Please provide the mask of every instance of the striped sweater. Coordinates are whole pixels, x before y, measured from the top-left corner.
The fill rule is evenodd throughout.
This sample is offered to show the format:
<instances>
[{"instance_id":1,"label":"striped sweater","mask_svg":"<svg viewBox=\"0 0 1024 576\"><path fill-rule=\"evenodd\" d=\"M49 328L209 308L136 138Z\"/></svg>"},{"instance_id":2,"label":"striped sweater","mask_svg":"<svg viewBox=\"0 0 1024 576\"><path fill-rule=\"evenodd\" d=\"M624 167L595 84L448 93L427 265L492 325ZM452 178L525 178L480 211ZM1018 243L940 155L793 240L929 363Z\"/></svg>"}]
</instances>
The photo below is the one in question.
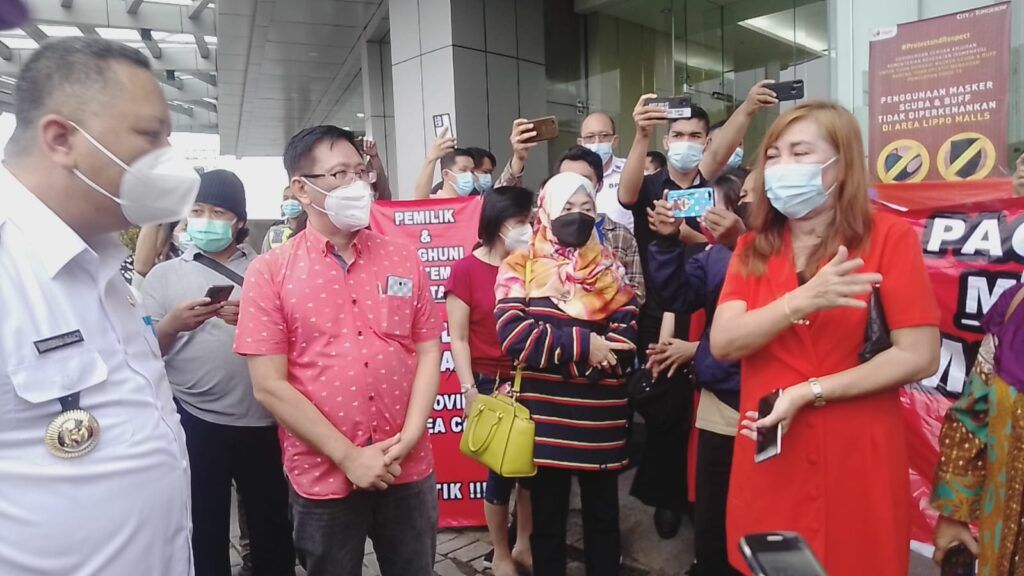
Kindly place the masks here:
<instances>
[{"instance_id":1,"label":"striped sweater","mask_svg":"<svg viewBox=\"0 0 1024 576\"><path fill-rule=\"evenodd\" d=\"M625 387L624 368L632 367L634 352L619 353L617 366L606 372L588 365L591 331L609 340L636 344L638 307L635 298L603 322L591 322L573 318L562 312L550 298L508 298L498 301L495 310L499 338L503 351L523 366L520 401L529 409L536 424L535 462L539 466L585 470L611 470L624 468L629 463L626 445L630 412Z\"/></svg>"}]
</instances>

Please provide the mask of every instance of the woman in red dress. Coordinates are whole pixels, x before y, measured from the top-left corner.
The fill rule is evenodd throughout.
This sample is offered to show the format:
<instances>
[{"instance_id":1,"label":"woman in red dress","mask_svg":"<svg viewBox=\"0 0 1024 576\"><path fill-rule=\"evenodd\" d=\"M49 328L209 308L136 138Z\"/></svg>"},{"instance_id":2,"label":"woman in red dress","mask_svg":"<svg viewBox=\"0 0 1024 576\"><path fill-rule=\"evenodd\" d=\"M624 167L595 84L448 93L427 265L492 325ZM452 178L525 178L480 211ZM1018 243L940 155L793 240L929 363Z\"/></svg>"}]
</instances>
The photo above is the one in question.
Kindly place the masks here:
<instances>
[{"instance_id":1,"label":"woman in red dress","mask_svg":"<svg viewBox=\"0 0 1024 576\"><path fill-rule=\"evenodd\" d=\"M932 375L938 368L940 341L938 330L939 312L925 268L917 234L899 218L871 211L860 131L850 112L834 103L808 101L779 116L765 136L754 178L753 232L740 240L722 291L710 338L713 355L723 360L742 360L740 411L744 418L735 445L727 518L732 565L747 570L736 544L744 534L792 530L805 537L831 576L905 576L908 571L910 494L907 458L899 395L900 386ZM857 358L864 345L869 295L877 285L893 345L864 364ZM777 424L783 426L782 454L761 463L754 463L756 430ZM779 388L783 391L772 412L758 419L757 400Z\"/></svg>"}]
</instances>

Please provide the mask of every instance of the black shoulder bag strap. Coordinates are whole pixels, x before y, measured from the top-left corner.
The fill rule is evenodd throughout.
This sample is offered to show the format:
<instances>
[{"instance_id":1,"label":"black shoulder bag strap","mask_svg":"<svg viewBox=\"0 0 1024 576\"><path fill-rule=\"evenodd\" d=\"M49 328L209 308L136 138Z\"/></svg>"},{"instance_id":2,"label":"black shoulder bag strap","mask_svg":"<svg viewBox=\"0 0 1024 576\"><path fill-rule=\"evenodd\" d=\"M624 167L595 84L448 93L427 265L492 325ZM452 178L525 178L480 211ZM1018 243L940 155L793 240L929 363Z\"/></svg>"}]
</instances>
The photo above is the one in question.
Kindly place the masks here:
<instances>
[{"instance_id":1,"label":"black shoulder bag strap","mask_svg":"<svg viewBox=\"0 0 1024 576\"><path fill-rule=\"evenodd\" d=\"M204 266L218 273L238 286L242 286L244 282L244 277L236 272L212 258L201 252L195 252L194 260Z\"/></svg>"}]
</instances>

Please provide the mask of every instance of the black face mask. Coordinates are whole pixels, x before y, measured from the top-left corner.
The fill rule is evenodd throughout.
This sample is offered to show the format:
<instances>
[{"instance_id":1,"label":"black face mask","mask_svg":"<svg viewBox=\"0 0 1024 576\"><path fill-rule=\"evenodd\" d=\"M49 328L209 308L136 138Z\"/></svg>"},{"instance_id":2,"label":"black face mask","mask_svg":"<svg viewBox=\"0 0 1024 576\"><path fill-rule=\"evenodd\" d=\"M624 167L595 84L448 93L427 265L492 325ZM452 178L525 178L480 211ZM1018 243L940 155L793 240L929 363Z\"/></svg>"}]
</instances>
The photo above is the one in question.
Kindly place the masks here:
<instances>
[{"instance_id":1,"label":"black face mask","mask_svg":"<svg viewBox=\"0 0 1024 576\"><path fill-rule=\"evenodd\" d=\"M596 219L591 215L581 212L573 212L556 217L551 223L551 230L559 244L566 247L577 248L584 246L589 240L595 229Z\"/></svg>"}]
</instances>

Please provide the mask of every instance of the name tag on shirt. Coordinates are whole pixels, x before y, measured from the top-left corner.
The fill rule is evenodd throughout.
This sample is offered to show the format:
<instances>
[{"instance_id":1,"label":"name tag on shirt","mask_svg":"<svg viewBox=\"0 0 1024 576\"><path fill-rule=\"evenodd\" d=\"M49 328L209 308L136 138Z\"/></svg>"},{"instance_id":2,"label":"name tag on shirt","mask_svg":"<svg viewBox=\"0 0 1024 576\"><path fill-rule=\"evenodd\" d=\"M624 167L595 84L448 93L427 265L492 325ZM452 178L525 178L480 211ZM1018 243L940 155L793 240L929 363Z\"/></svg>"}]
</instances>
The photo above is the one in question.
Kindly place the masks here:
<instances>
[{"instance_id":1,"label":"name tag on shirt","mask_svg":"<svg viewBox=\"0 0 1024 576\"><path fill-rule=\"evenodd\" d=\"M80 330L74 330L69 332L33 342L35 348L40 355L50 352L76 344L84 342L84 338Z\"/></svg>"},{"instance_id":2,"label":"name tag on shirt","mask_svg":"<svg viewBox=\"0 0 1024 576\"><path fill-rule=\"evenodd\" d=\"M386 296L411 297L413 292L413 283L411 279L394 276L388 276L387 279Z\"/></svg>"}]
</instances>

